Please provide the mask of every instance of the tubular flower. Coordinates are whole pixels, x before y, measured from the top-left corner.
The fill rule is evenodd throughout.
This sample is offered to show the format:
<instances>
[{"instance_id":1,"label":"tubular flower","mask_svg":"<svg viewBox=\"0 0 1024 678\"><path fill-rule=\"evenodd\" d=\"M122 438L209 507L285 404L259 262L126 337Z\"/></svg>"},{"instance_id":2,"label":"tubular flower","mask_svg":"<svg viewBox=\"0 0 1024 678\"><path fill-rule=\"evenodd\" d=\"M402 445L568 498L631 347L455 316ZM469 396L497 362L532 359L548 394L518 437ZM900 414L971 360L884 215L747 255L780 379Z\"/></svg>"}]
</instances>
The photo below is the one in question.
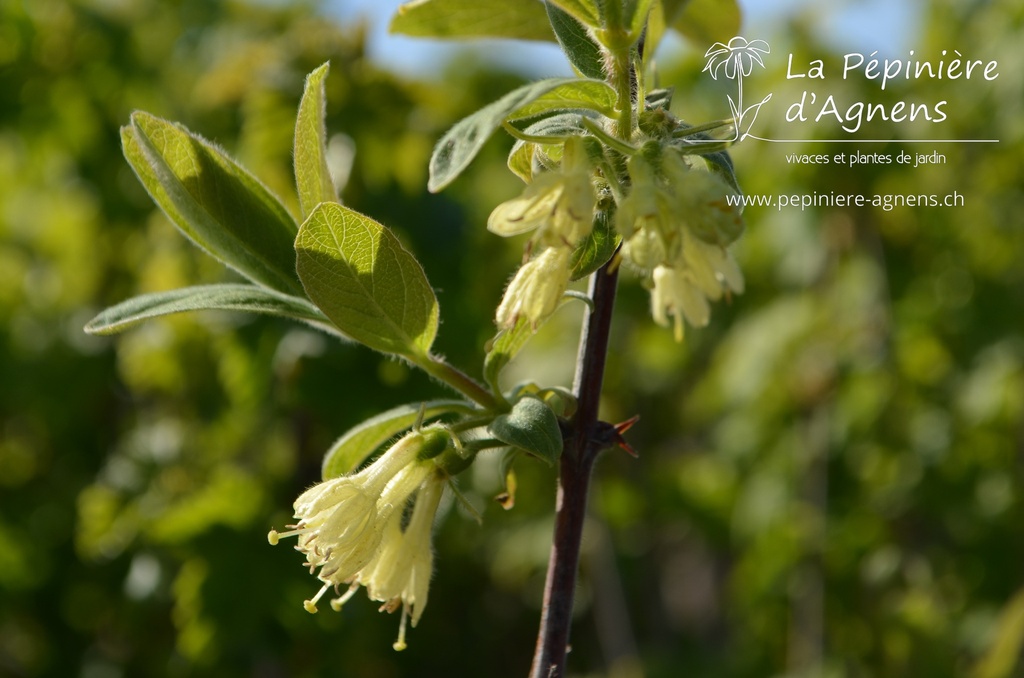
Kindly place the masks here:
<instances>
[{"instance_id":1,"label":"tubular flower","mask_svg":"<svg viewBox=\"0 0 1024 678\"><path fill-rule=\"evenodd\" d=\"M659 264L668 262L678 255L680 243L679 232L681 226L674 193L657 178L654 170L642 156L637 155L629 159L629 169L632 186L631 192L620 204L616 213L616 227L624 239L623 256L637 267L649 271Z\"/></svg>"},{"instance_id":2,"label":"tubular flower","mask_svg":"<svg viewBox=\"0 0 1024 678\"><path fill-rule=\"evenodd\" d=\"M581 137L572 137L565 143L560 170L540 174L518 197L500 204L492 211L486 228L499 236L510 236L537 230L536 240L548 247L563 245L571 247L591 233L596 196L591 177L591 169Z\"/></svg>"},{"instance_id":3,"label":"tubular flower","mask_svg":"<svg viewBox=\"0 0 1024 678\"><path fill-rule=\"evenodd\" d=\"M496 312L496 324L502 328L509 328L515 325L520 317L528 318L534 328L555 311L568 286L570 274L569 266L571 251L567 246L546 247L541 254L521 266L510 283Z\"/></svg>"},{"instance_id":4,"label":"tubular flower","mask_svg":"<svg viewBox=\"0 0 1024 678\"><path fill-rule=\"evenodd\" d=\"M377 555L384 539L393 536L387 533L388 525L395 516L399 516L409 498L436 468L435 463L423 457L438 448L438 442L447 443L448 434L439 428L429 428L407 434L364 470L352 475L327 480L317 484L299 496L294 505L297 522L282 534L273 529L268 536L270 544L277 544L280 538L294 536L298 538L296 549L304 553L311 573L318 571L317 577L324 585L312 599L304 601L305 610L313 613L320 598L330 589L354 582Z\"/></svg>"},{"instance_id":5,"label":"tubular flower","mask_svg":"<svg viewBox=\"0 0 1024 678\"><path fill-rule=\"evenodd\" d=\"M702 169L692 169L683 157L671 149L664 149L656 158L657 171L645 155L637 154L629 159L631 191L618 207L616 225L624 240L622 256L646 275L652 286L652 316L661 325L673 324L676 340L683 340L685 321L696 327L707 325L710 317L709 301L717 301L725 294L743 291L743 278L736 263L725 248L741 234L743 227L739 206L729 203L733 190L718 176Z\"/></svg>"},{"instance_id":6,"label":"tubular flower","mask_svg":"<svg viewBox=\"0 0 1024 678\"><path fill-rule=\"evenodd\" d=\"M665 168L668 179L676 189L676 208L682 220L695 236L704 242L724 246L729 245L743 234L743 220L734 190L720 176L701 169L690 169L682 158L670 153L665 157Z\"/></svg>"},{"instance_id":7,"label":"tubular flower","mask_svg":"<svg viewBox=\"0 0 1024 678\"><path fill-rule=\"evenodd\" d=\"M414 507L405 530L401 530L401 516L397 513L388 521L383 545L372 562L357 577L366 587L370 598L383 603L381 611L393 612L400 604L402 609L398 640L394 645L395 650L405 649L406 620L411 617L412 627L416 626L426 606L433 563L431 540L433 522L444 488L447 476L438 470L422 484L417 494Z\"/></svg>"},{"instance_id":8,"label":"tubular flower","mask_svg":"<svg viewBox=\"0 0 1024 678\"><path fill-rule=\"evenodd\" d=\"M664 326L669 326L668 316L673 316L674 335L677 341L682 341L684 334L683 318L695 327L703 327L709 322L710 314L709 300L716 301L725 293L741 293L745 286L740 270L727 250L700 241L684 232L682 255L672 266L660 265L653 270L652 314L656 322Z\"/></svg>"}]
</instances>

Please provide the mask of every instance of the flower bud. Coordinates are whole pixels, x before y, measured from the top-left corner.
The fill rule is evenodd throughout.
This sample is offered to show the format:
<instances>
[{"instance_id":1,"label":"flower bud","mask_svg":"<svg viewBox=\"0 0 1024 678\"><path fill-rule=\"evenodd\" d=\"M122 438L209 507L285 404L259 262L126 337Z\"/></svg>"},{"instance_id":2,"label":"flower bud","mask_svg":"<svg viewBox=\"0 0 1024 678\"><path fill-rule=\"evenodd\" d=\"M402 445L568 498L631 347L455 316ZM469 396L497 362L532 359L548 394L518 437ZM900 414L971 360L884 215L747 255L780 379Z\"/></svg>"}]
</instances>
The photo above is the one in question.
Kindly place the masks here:
<instances>
[{"instance_id":1,"label":"flower bud","mask_svg":"<svg viewBox=\"0 0 1024 678\"><path fill-rule=\"evenodd\" d=\"M509 328L515 325L520 317L528 319L534 328L555 311L567 288L570 274L569 267L571 251L568 247L547 247L539 255L522 266L510 283L496 312L496 324L502 328Z\"/></svg>"}]
</instances>

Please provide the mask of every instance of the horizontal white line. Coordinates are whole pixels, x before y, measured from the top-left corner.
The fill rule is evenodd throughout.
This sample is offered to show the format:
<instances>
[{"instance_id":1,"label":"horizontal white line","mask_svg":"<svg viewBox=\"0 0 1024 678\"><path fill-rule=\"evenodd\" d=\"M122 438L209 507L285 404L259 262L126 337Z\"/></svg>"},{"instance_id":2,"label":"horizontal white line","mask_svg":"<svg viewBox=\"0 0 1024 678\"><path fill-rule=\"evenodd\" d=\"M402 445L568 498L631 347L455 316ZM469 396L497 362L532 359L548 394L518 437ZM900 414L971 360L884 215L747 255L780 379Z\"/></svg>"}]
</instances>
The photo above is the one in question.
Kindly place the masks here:
<instances>
[{"instance_id":1,"label":"horizontal white line","mask_svg":"<svg viewBox=\"0 0 1024 678\"><path fill-rule=\"evenodd\" d=\"M763 138L748 134L743 139L749 138L772 143L894 143L894 144L905 143L999 143L999 139L978 139L962 140L940 139L775 139Z\"/></svg>"}]
</instances>

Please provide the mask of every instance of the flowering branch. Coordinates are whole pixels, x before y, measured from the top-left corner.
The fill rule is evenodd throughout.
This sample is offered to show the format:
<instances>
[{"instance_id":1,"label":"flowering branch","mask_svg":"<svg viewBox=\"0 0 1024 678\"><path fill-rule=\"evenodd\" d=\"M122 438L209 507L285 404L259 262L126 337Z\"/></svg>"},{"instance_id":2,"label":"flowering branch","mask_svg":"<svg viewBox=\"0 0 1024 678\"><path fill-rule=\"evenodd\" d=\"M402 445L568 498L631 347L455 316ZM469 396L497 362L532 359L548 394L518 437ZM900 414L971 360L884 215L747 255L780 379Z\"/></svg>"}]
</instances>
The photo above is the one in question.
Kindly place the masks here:
<instances>
[{"instance_id":1,"label":"flowering branch","mask_svg":"<svg viewBox=\"0 0 1024 678\"><path fill-rule=\"evenodd\" d=\"M565 437L565 446L561 460L556 507L556 522L544 594L543 610L531 674L532 678L556 678L564 675L581 542L586 513L592 469L598 454L604 447L599 431L598 407L603 380L619 268L608 262L592 276L590 290L593 306L584 318L573 391L580 405Z\"/></svg>"}]
</instances>

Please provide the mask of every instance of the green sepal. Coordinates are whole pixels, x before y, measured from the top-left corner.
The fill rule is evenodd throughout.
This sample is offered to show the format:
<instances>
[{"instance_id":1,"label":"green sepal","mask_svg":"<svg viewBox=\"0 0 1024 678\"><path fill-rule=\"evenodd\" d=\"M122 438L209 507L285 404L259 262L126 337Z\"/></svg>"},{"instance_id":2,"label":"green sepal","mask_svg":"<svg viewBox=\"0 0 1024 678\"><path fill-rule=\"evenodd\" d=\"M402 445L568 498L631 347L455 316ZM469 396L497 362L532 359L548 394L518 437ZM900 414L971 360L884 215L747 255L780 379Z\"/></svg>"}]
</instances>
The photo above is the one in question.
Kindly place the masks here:
<instances>
[{"instance_id":1,"label":"green sepal","mask_svg":"<svg viewBox=\"0 0 1024 678\"><path fill-rule=\"evenodd\" d=\"M296 223L281 203L254 177L214 145L180 125L137 111L131 115L131 123L120 130L124 155L149 194L180 231L210 255L254 282L289 294L302 294L302 287L295 273L295 261L291 246L297 229Z\"/></svg>"},{"instance_id":2,"label":"green sepal","mask_svg":"<svg viewBox=\"0 0 1024 678\"><path fill-rule=\"evenodd\" d=\"M501 3L485 2L478 0L416 0L400 5L390 21L389 32L417 37L444 38L496 38L550 41L553 37L544 9L537 0L505 0Z\"/></svg>"},{"instance_id":3,"label":"green sepal","mask_svg":"<svg viewBox=\"0 0 1024 678\"><path fill-rule=\"evenodd\" d=\"M492 134L507 120L519 120L558 110L589 109L601 112L608 110L609 92L614 102L614 93L605 82L572 78L557 78L538 81L516 89L458 122L443 136L435 147L430 161L428 189L436 193L452 182L470 163Z\"/></svg>"},{"instance_id":4,"label":"green sepal","mask_svg":"<svg viewBox=\"0 0 1024 678\"><path fill-rule=\"evenodd\" d=\"M338 195L327 163L326 130L325 122L326 110L325 81L330 65L325 63L308 74L297 115L294 139L294 167L297 189L302 216L307 217L320 202L338 202Z\"/></svg>"},{"instance_id":5,"label":"green sepal","mask_svg":"<svg viewBox=\"0 0 1024 678\"><path fill-rule=\"evenodd\" d=\"M307 295L340 330L353 339L379 351L406 356L426 357L436 335L438 324L438 304L433 291L420 264L391 231L368 217L337 203L321 203L300 227L295 243L298 273Z\"/></svg>"},{"instance_id":6,"label":"green sepal","mask_svg":"<svg viewBox=\"0 0 1024 678\"><path fill-rule=\"evenodd\" d=\"M594 272L610 260L621 242L621 237L613 227L614 215L614 209L601 209L596 212L592 229L589 235L581 241L573 252L570 262L570 277L572 281L578 280Z\"/></svg>"},{"instance_id":7,"label":"green sepal","mask_svg":"<svg viewBox=\"0 0 1024 678\"><path fill-rule=\"evenodd\" d=\"M323 313L307 300L249 284L219 284L187 287L168 291L146 294L131 298L104 310L89 322L84 328L89 334L108 335L122 332L150 319L177 313L204 310L222 310L251 312L300 320L320 329L338 334L337 330Z\"/></svg>"},{"instance_id":8,"label":"green sepal","mask_svg":"<svg viewBox=\"0 0 1024 678\"><path fill-rule=\"evenodd\" d=\"M601 49L596 42L592 39L583 23L572 15L551 2L545 2L549 21L560 46L575 70L586 77L600 80L604 78L603 59Z\"/></svg>"},{"instance_id":9,"label":"green sepal","mask_svg":"<svg viewBox=\"0 0 1024 678\"><path fill-rule=\"evenodd\" d=\"M393 408L364 421L348 431L335 442L324 456L322 468L322 478L326 480L351 473L384 444L398 434L412 427L421 418L425 421L449 414L466 414L475 411L466 402L457 400L433 400L422 403L411 403Z\"/></svg>"},{"instance_id":10,"label":"green sepal","mask_svg":"<svg viewBox=\"0 0 1024 678\"><path fill-rule=\"evenodd\" d=\"M514 404L510 413L497 416L488 428L489 433L496 439L537 457L553 466L561 456L563 445L562 436L557 417L539 398L532 396L524 396Z\"/></svg>"}]
</instances>

